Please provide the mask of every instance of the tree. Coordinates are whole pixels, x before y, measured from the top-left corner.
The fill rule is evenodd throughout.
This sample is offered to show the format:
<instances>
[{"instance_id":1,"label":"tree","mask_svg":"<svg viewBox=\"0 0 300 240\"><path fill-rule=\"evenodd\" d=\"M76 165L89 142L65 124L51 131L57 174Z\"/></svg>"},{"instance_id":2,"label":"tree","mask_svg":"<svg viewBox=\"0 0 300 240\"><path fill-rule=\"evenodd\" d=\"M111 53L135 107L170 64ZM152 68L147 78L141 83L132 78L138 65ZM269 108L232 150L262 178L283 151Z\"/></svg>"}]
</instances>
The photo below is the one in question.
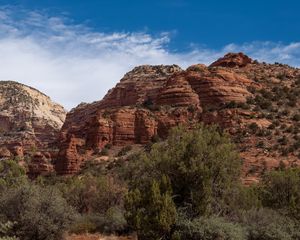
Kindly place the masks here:
<instances>
[{"instance_id":1,"label":"tree","mask_svg":"<svg viewBox=\"0 0 300 240\"><path fill-rule=\"evenodd\" d=\"M60 184L56 187L60 188L63 193L63 195L69 204L75 208L78 212L82 214L89 213L97 213L104 214L109 209L114 206L121 206L123 202L123 197L124 191L123 186L117 184L113 178L105 176L94 176L89 173L84 174L86 175L81 175L80 177L76 176L68 179L67 182Z\"/></svg>"},{"instance_id":2,"label":"tree","mask_svg":"<svg viewBox=\"0 0 300 240\"><path fill-rule=\"evenodd\" d=\"M64 231L68 228L70 224L75 217L75 213L73 211L67 204L58 191L50 187L42 188L33 184L28 183L21 186L8 188L6 191L0 194L0 210L2 217L12 222L16 222L13 229L13 233L22 240L60 240Z\"/></svg>"},{"instance_id":3,"label":"tree","mask_svg":"<svg viewBox=\"0 0 300 240\"><path fill-rule=\"evenodd\" d=\"M165 174L170 180L171 186L174 196L174 201L177 207L185 207L190 209L191 214L195 216L202 215L208 215L214 212L219 213L227 211L226 206L229 204L224 201L228 198L227 194L234 188L239 179L241 162L233 144L231 142L229 136L219 131L216 126L205 126L201 124L194 129L190 131L185 127L176 127L171 130L169 136L165 142L154 144L151 149L150 153L142 153L133 159L128 171L135 174L130 174L130 178L129 185L131 189L138 188L141 192L145 191L153 179L161 179Z\"/></svg>"},{"instance_id":4,"label":"tree","mask_svg":"<svg viewBox=\"0 0 300 240\"><path fill-rule=\"evenodd\" d=\"M26 181L26 178L25 169L19 165L16 161L12 160L3 160L1 161L0 162L0 190L5 187L8 186L16 186L21 184Z\"/></svg>"},{"instance_id":5,"label":"tree","mask_svg":"<svg viewBox=\"0 0 300 240\"><path fill-rule=\"evenodd\" d=\"M177 214L175 205L171 196L172 192L169 179L164 175L159 183L156 179L152 181L149 187L149 191L141 193L139 189L131 190L126 197L126 202L125 207L127 211L127 215L126 216L127 220L132 227L138 231L138 234L141 239L170 239L171 230L175 223Z\"/></svg>"},{"instance_id":6,"label":"tree","mask_svg":"<svg viewBox=\"0 0 300 240\"><path fill-rule=\"evenodd\" d=\"M142 239L145 239L145 232L153 236L169 239L170 230L174 227L174 216L176 216L176 210L183 209L190 219L201 216L209 216L213 214L224 214L228 212L232 206L232 198L230 197L234 189L238 189L238 183L241 162L237 153L228 136L220 131L216 126L209 126L199 125L194 129L189 131L186 127L176 127L170 131L169 136L166 141L153 145L150 153L142 153L133 157L127 171L129 178L129 192L126 199L127 218L130 226L137 230ZM174 213L167 217L166 224L160 221L162 214L166 212Z\"/></svg>"},{"instance_id":7,"label":"tree","mask_svg":"<svg viewBox=\"0 0 300 240\"><path fill-rule=\"evenodd\" d=\"M300 221L300 168L291 168L289 169L280 170L276 171L273 171L265 175L263 179L261 184L262 198L263 205L270 208L281 211L299 220Z\"/></svg>"}]
</instances>

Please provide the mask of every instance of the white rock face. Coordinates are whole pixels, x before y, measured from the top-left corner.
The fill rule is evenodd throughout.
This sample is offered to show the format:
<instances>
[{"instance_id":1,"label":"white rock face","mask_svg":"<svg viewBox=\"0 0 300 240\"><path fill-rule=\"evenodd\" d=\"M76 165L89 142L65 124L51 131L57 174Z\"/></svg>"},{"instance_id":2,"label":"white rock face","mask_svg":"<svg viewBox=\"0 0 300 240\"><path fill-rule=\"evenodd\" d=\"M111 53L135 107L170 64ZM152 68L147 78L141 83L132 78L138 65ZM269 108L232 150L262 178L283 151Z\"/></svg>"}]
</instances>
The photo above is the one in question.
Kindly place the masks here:
<instances>
[{"instance_id":1,"label":"white rock face","mask_svg":"<svg viewBox=\"0 0 300 240\"><path fill-rule=\"evenodd\" d=\"M33 145L39 147L46 147L54 141L66 117L66 111L62 106L51 101L49 97L37 90L28 86L12 81L0 81L0 147L2 146L10 148L15 145L26 148Z\"/></svg>"}]
</instances>

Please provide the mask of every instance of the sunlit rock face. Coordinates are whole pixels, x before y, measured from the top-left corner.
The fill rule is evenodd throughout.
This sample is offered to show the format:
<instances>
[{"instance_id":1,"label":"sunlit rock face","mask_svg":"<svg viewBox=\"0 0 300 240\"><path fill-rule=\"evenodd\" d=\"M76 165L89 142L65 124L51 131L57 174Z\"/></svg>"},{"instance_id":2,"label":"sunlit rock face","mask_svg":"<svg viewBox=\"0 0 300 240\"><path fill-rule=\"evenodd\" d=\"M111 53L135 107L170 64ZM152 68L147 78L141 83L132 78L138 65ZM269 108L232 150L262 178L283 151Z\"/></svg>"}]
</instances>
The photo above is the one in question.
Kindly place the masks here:
<instances>
[{"instance_id":1,"label":"sunlit rock face","mask_svg":"<svg viewBox=\"0 0 300 240\"><path fill-rule=\"evenodd\" d=\"M272 97L272 108L265 109L254 99L262 95L265 90L271 92L278 88L282 88L285 92L294 90L298 81L300 86L300 71L287 65L259 63L240 53L230 53L219 59L208 67L202 64L196 64L184 70L175 65L165 66L140 66L127 73L114 88L110 90L102 100L89 104L84 103L71 110L67 115L66 120L61 130L58 141L60 148L55 164L56 171L60 174L73 174L78 172L86 161L97 157L103 148L108 144L116 147L135 144L142 146L150 142L156 137L165 138L171 128L180 124L185 124L191 128L201 121L207 124L217 124L231 135L236 144L243 163L243 179L246 184L257 181L265 170L276 168L281 161L287 166L300 165L299 156L295 153L291 153L286 156L281 155L280 149L272 151L268 150L271 146L276 145L277 138L264 135L268 131L272 121L270 117L273 108L278 108L277 102L280 97ZM285 117L279 119L280 123L291 126L291 120ZM291 111L295 110L300 103L297 98ZM250 130L249 125L256 126L258 133ZM263 143L269 148L258 147ZM283 135L287 132L279 132Z\"/></svg>"},{"instance_id":2,"label":"sunlit rock face","mask_svg":"<svg viewBox=\"0 0 300 240\"><path fill-rule=\"evenodd\" d=\"M19 157L21 160L27 156L31 158L35 152L39 151L51 153L56 142L58 134L65 120L66 112L63 107L51 101L49 97L37 90L28 86L12 81L0 81L0 146L1 150L0 157L5 158L12 157ZM49 169L53 169L53 165L51 168L51 156L47 155L49 161L45 161L45 156L39 158L44 161L44 164L49 164ZM38 156L35 157L35 162L38 163ZM39 173L37 166L35 172Z\"/></svg>"}]
</instances>

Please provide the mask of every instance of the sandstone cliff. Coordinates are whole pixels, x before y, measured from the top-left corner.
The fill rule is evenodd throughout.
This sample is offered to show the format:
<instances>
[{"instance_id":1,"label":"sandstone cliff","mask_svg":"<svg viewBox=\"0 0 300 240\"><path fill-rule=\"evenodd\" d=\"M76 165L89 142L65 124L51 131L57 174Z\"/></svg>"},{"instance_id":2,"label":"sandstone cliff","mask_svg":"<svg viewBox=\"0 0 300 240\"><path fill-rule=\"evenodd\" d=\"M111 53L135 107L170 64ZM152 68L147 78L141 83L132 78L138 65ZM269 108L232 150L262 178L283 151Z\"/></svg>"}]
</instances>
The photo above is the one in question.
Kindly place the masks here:
<instances>
[{"instance_id":1,"label":"sandstone cliff","mask_svg":"<svg viewBox=\"0 0 300 240\"><path fill-rule=\"evenodd\" d=\"M226 55L224 59L220 59L209 67L199 64L190 67L185 71L176 66L145 66L137 67L125 75L115 87L100 101L89 104L82 104L68 113L67 117L62 129L59 141L61 146L56 165L56 170L61 174L73 174L79 171L84 162L98 155L106 145L122 146L134 144L145 144L151 141L156 136L162 138L166 137L169 129L179 124L187 124L191 126L199 122L216 123L233 133L238 128L244 128L248 124L249 110L239 109L241 108L231 109L227 107L230 103L241 104L246 104L248 98L255 97L248 89L260 89L262 85L245 73L237 70L248 65L254 65L253 61L245 55L237 54ZM237 64L223 64L231 61Z\"/></svg>"},{"instance_id":2,"label":"sandstone cliff","mask_svg":"<svg viewBox=\"0 0 300 240\"><path fill-rule=\"evenodd\" d=\"M243 164L243 179L246 184L257 181L263 172L273 168L295 166L300 166L300 99L300 70L278 63L272 64L260 63L241 53L230 53L208 66L197 64L184 70L175 65L165 66L140 66L127 73L114 88L110 90L102 100L90 104L82 103L68 113L65 120L65 112L62 107L51 102L49 98L35 89L13 82L0 82L0 128L1 132L0 143L0 157L4 158L17 157L28 162L29 172L32 176L53 171L53 163L58 174L76 174L88 160L113 163L119 150L128 145L140 148L160 138L165 138L170 128L179 124L185 124L191 127L200 122L208 124L217 124L230 134L237 145ZM107 157L108 146L112 146Z\"/></svg>"},{"instance_id":3,"label":"sandstone cliff","mask_svg":"<svg viewBox=\"0 0 300 240\"><path fill-rule=\"evenodd\" d=\"M42 93L35 89L19 83L11 81L0 81L0 157L12 158L17 157L22 160L22 159L29 158L34 161L30 165L33 174L37 174L44 171L51 171L52 167L50 163L51 161L51 152L57 139L59 131L65 119L66 113L62 106L52 102L50 98ZM40 151L47 151L48 153L41 154Z\"/></svg>"}]
</instances>

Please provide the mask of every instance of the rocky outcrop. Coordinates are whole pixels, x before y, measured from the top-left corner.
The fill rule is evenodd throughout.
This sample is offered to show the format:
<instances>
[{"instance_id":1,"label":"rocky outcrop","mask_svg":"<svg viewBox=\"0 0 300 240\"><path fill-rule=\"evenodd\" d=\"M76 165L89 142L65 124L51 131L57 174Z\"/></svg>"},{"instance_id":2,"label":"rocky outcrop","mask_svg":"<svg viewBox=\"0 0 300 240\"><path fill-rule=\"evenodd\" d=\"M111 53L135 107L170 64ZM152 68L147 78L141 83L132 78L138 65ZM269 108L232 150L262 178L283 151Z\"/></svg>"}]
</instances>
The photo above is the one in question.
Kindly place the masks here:
<instances>
[{"instance_id":1,"label":"rocky outcrop","mask_svg":"<svg viewBox=\"0 0 300 240\"><path fill-rule=\"evenodd\" d=\"M25 156L32 157L36 151L47 151L52 148L57 139L59 131L65 119L66 112L62 106L52 102L50 98L37 90L28 86L12 81L0 81L0 157L19 157L20 159ZM45 156L40 155L41 162L43 162ZM33 161L37 162L39 157L35 156Z\"/></svg>"},{"instance_id":2,"label":"rocky outcrop","mask_svg":"<svg viewBox=\"0 0 300 240\"><path fill-rule=\"evenodd\" d=\"M81 104L68 113L59 138L60 149L55 168L59 174L73 174L78 172L86 161L92 159L100 159L99 154L107 144L114 146L119 149L123 146L132 144L140 146L148 143L157 137L164 138L168 135L169 129L180 124L185 124L191 127L200 122L207 124L217 124L230 134L237 145L243 163L243 180L245 184L256 182L264 171L277 168L282 161L286 166L300 166L300 148L296 149L298 145L300 124L287 114L296 113L300 103L297 97L300 91L300 70L280 64L273 64L259 63L240 53L230 53L219 59L208 67L202 64L194 65L184 70L175 65L169 66L144 66L138 67L127 73L124 77L102 100L89 104ZM279 147L280 136L285 136L285 145Z\"/></svg>"},{"instance_id":3,"label":"rocky outcrop","mask_svg":"<svg viewBox=\"0 0 300 240\"><path fill-rule=\"evenodd\" d=\"M68 113L66 118L64 109L51 101L49 97L30 87L15 82L7 81L0 82L0 159L17 158L29 171L31 177L56 171L60 174L72 175L78 172L87 160L103 161L111 163L123 146L130 145L136 150L156 139L167 137L169 129L182 123L192 128L196 123L217 124L231 135L243 161L243 173L242 178L245 184L257 182L264 171L284 166L300 166L300 125L298 111L300 104L299 96L300 90L300 70L281 64L267 64L254 61L242 53L229 53L210 65L196 64L184 70L175 65L161 66L140 66L127 73L114 88L110 90L102 100L91 103L82 103ZM103 156L103 148L110 146L112 153L108 156Z\"/></svg>"},{"instance_id":4,"label":"rocky outcrop","mask_svg":"<svg viewBox=\"0 0 300 240\"><path fill-rule=\"evenodd\" d=\"M247 97L251 95L247 89L253 82L242 75L237 74L229 69L220 69L208 68L203 65L195 65L184 71L177 66L171 66L144 66L138 67L127 73L117 86L109 91L103 100L89 104L82 104L68 113L59 141L62 146L59 153L56 169L60 174L71 174L77 172L85 160L98 153L108 144L120 146L131 144L146 144L155 136L166 137L170 128L179 124L195 124L201 120L202 109L210 105L218 106L232 101L239 102L245 102Z\"/></svg>"},{"instance_id":5,"label":"rocky outcrop","mask_svg":"<svg viewBox=\"0 0 300 240\"><path fill-rule=\"evenodd\" d=\"M199 121L199 117L197 112L192 112L186 108L178 108L174 109L153 111L149 109L138 107L126 106L112 109L100 109L96 114L88 116L83 124L72 122L73 127L67 124L63 127L61 136L59 141L62 145L57 159L56 169L58 173L66 175L73 174L79 171L84 161L101 152L105 145L109 143L116 146L122 146L134 144L148 144L154 136L158 136L164 138L166 137L170 128L182 123L182 124L195 123Z\"/></svg>"},{"instance_id":6,"label":"rocky outcrop","mask_svg":"<svg viewBox=\"0 0 300 240\"><path fill-rule=\"evenodd\" d=\"M175 74L171 77L169 79L166 84L162 89L159 94L156 101L154 102L158 105L168 105L176 107L187 106L194 105L192 106L199 107L200 103L198 94L194 91L192 87L186 78L186 72L184 71L179 73Z\"/></svg>"},{"instance_id":7,"label":"rocky outcrop","mask_svg":"<svg viewBox=\"0 0 300 240\"><path fill-rule=\"evenodd\" d=\"M51 162L53 156L50 153L46 152L43 153L39 152L35 152L31 157L31 159L28 166L28 174L31 178L35 178L40 175L47 175L52 172L54 171L53 163L52 165Z\"/></svg>"},{"instance_id":8,"label":"rocky outcrop","mask_svg":"<svg viewBox=\"0 0 300 240\"><path fill-rule=\"evenodd\" d=\"M230 68L239 67L244 67L249 64L253 63L253 60L244 54L242 53L228 53L223 57L219 59L210 65L212 67L226 67Z\"/></svg>"},{"instance_id":9,"label":"rocky outcrop","mask_svg":"<svg viewBox=\"0 0 300 240\"><path fill-rule=\"evenodd\" d=\"M193 89L198 95L202 105L215 105L224 104L232 101L239 102L246 102L247 97L251 95L247 89L247 87L255 84L254 82L243 75L237 74L230 69L210 68L206 68L202 65L197 65L191 67L187 69L185 77Z\"/></svg>"},{"instance_id":10,"label":"rocky outcrop","mask_svg":"<svg viewBox=\"0 0 300 240\"><path fill-rule=\"evenodd\" d=\"M182 71L180 67L176 65L162 66L155 66L143 65L135 68L131 71L126 74L116 86L108 92L100 104L101 108L108 107L115 107L128 106L142 104L145 102L152 102L156 99L160 89L166 84L168 77L175 73Z\"/></svg>"},{"instance_id":11,"label":"rocky outcrop","mask_svg":"<svg viewBox=\"0 0 300 240\"><path fill-rule=\"evenodd\" d=\"M11 157L11 153L8 149L7 147L1 147L0 150L0 158L10 158Z\"/></svg>"}]
</instances>

